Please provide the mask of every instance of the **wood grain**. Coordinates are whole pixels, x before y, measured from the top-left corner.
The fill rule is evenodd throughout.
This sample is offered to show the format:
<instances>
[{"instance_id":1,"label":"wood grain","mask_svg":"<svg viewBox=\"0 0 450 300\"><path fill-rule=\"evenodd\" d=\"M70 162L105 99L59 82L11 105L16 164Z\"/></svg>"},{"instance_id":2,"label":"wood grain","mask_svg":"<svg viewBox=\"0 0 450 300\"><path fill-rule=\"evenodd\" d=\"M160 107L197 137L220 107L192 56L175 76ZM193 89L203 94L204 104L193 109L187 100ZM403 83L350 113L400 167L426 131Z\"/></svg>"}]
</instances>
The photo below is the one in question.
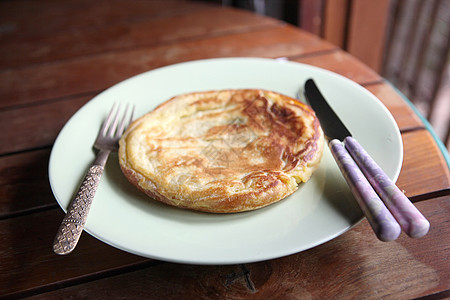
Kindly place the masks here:
<instances>
[{"instance_id":1,"label":"wood grain","mask_svg":"<svg viewBox=\"0 0 450 300\"><path fill-rule=\"evenodd\" d=\"M426 194L435 191L446 191L446 195L450 195L450 171L443 157L431 135L427 130L419 130L418 131L408 132L402 135L404 150L404 157L403 166L399 177L397 183L400 189L405 191L405 194L409 197L414 197L422 194Z\"/></svg>"},{"instance_id":2,"label":"wood grain","mask_svg":"<svg viewBox=\"0 0 450 300\"><path fill-rule=\"evenodd\" d=\"M47 170L50 151L49 149L43 149L9 156L0 157L0 219L8 218L14 215L26 213L34 210L34 211L48 207L56 207L56 202L50 189Z\"/></svg>"},{"instance_id":3,"label":"wood grain","mask_svg":"<svg viewBox=\"0 0 450 300\"><path fill-rule=\"evenodd\" d=\"M270 299L274 298L329 299L333 298L404 299L445 295L449 288L450 270L448 259L449 244L450 176L448 167L431 135L398 93L374 71L337 47L291 25L245 11L197 1L179 0L97 0L39 0L1 1L0 4L0 145L0 297L52 299L71 298L96 298ZM404 160L398 184L431 222L431 231L422 239L411 239L403 234L396 242L386 243L378 241L365 220L337 238L315 248L285 257L246 265L202 266L167 263L137 256L116 249L84 233L77 247L69 256L57 256L52 251L52 242L63 215L50 190L47 167L51 148L61 128L78 109L103 90L131 76L166 65L197 59L235 56L276 58L281 57L334 71L362 85L379 98L392 114L400 129L404 145ZM379 38L378 34L364 36L364 26L349 38L362 37L360 46L378 56L373 45L364 42L371 38ZM351 21L353 25L364 25L365 18ZM364 2L354 0L345 2L357 6ZM378 9L366 19L378 15Z\"/></svg>"},{"instance_id":4,"label":"wood grain","mask_svg":"<svg viewBox=\"0 0 450 300\"><path fill-rule=\"evenodd\" d=\"M138 0L98 0L94 3L88 0L68 0L63 2L55 0L42 0L38 2L31 0L25 0L18 2L4 1L0 2L0 18L5 26L2 27L2 38L8 38L20 32L19 40L35 37L49 36L65 32L97 30L103 28L114 26L118 24L144 22L149 19L163 18L186 13L193 13L218 6L205 3L199 3L195 1L161 0L142 1Z\"/></svg>"},{"instance_id":5,"label":"wood grain","mask_svg":"<svg viewBox=\"0 0 450 300\"><path fill-rule=\"evenodd\" d=\"M26 66L33 64L63 60L113 51L122 51L132 48L171 43L172 41L194 39L248 31L267 26L279 26L279 21L243 11L219 7L205 7L195 10L189 6L174 6L172 2L159 1L160 5L155 7L155 2L133 1L122 10L115 5L109 10L89 2L83 3L70 12L65 5L56 11L42 10L42 14L32 18L28 18L15 25L21 29L19 34L10 33L1 37L0 41L3 45L0 49L0 68L7 69ZM48 18L52 22L45 22L46 26L45 30L41 28L41 22ZM113 24L111 18L118 18Z\"/></svg>"},{"instance_id":6,"label":"wood grain","mask_svg":"<svg viewBox=\"0 0 450 300\"><path fill-rule=\"evenodd\" d=\"M51 146L56 139L57 135L64 125L75 112L95 95L84 95L52 102L45 102L38 105L26 106L14 109L0 110L0 127L4 130L0 136L0 155L36 148Z\"/></svg>"},{"instance_id":7,"label":"wood grain","mask_svg":"<svg viewBox=\"0 0 450 300\"><path fill-rule=\"evenodd\" d=\"M61 209L52 209L52 210L4 220L0 220L0 236L2 242L0 246L0 290L0 296L18 292L22 292L51 286L71 279L76 281L81 276L85 277L93 276L99 272L103 272L125 267L139 263L147 262L149 260L113 248L97 240L85 233L81 237L76 250L68 256L60 256L53 253L52 246L53 239L64 215Z\"/></svg>"},{"instance_id":8,"label":"wood grain","mask_svg":"<svg viewBox=\"0 0 450 300\"><path fill-rule=\"evenodd\" d=\"M201 266L174 264L168 263L155 266L39 295L48 299L56 299L72 297L78 298L96 294L99 298L107 296L140 298L203 299L209 298L222 299L271 299L275 298L328 299L337 297L342 298L370 298L403 299L423 296L437 292L448 287L450 272L449 263L447 259L450 232L448 226L440 230L439 223L447 221L450 210L450 196L417 204L418 208L430 219L432 226L428 235L420 239L412 239L403 234L397 241L387 243L377 240L366 220L341 236L320 246L300 253L277 259L244 265L218 266Z\"/></svg>"},{"instance_id":9,"label":"wood grain","mask_svg":"<svg viewBox=\"0 0 450 300\"><path fill-rule=\"evenodd\" d=\"M332 49L336 47L324 42L312 35L298 30L294 27L286 25L278 27L216 37L185 41L170 45L143 47L124 51L110 52L78 58L73 60L67 60L51 64L39 65L32 65L28 67L6 70L0 73L0 108L14 105L35 103L45 100L98 91L111 86L116 83L132 76L158 67L190 60L218 57L245 56L274 58L279 57L303 55L314 52Z\"/></svg>"}]
</instances>

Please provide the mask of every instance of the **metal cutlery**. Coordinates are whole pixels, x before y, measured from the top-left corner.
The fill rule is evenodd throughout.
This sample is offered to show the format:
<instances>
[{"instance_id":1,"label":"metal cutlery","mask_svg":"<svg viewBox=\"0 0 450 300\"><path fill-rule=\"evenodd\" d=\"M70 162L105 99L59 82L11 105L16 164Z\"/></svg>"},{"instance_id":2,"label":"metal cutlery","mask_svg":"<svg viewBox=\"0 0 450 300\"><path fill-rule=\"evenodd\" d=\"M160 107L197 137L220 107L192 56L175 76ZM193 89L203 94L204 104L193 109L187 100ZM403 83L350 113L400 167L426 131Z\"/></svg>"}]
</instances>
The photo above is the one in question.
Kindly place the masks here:
<instances>
[{"instance_id":1,"label":"metal cutlery","mask_svg":"<svg viewBox=\"0 0 450 300\"><path fill-rule=\"evenodd\" d=\"M94 148L99 150L95 160L89 169L75 197L71 202L67 210L67 212L59 228L53 243L53 249L55 253L60 255L69 254L76 246L83 231L92 202L101 178L106 163L110 153L118 150L118 142L127 125L133 120L134 106L127 105L121 118L120 111L120 105L116 106L114 103L106 119L103 123L94 143Z\"/></svg>"}]
</instances>

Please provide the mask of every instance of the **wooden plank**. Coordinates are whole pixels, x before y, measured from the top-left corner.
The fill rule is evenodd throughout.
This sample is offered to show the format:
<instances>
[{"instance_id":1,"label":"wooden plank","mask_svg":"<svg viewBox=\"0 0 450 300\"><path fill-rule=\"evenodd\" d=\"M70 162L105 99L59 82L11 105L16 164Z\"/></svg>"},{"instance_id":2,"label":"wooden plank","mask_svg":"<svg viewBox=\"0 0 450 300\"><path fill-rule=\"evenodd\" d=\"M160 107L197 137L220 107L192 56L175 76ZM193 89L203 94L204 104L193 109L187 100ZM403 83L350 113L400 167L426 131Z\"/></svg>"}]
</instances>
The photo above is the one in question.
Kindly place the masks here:
<instances>
[{"instance_id":1,"label":"wooden plank","mask_svg":"<svg viewBox=\"0 0 450 300\"><path fill-rule=\"evenodd\" d=\"M275 298L290 299L332 299L337 297L348 299L406 299L419 297L439 292L448 288L450 273L450 267L447 255L450 235L449 228L446 224L450 210L450 196L418 203L418 207L429 219L432 225L428 235L420 239L412 239L403 234L397 241L386 243L377 240L366 220L339 237L322 245L300 253L277 259L240 266L201 266L174 264L164 264L54 291L39 295L45 299L80 298L87 296L98 298L118 297L163 299L167 298L200 299L206 298L223 299L271 299Z\"/></svg>"},{"instance_id":2,"label":"wooden plank","mask_svg":"<svg viewBox=\"0 0 450 300\"><path fill-rule=\"evenodd\" d=\"M348 34L347 46L346 50L351 54L358 58L376 71L380 72L382 64L384 45L388 20L390 4L391 0L368 1L364 0L353 0L351 3L351 13Z\"/></svg>"},{"instance_id":3,"label":"wooden plank","mask_svg":"<svg viewBox=\"0 0 450 300\"><path fill-rule=\"evenodd\" d=\"M31 64L55 61L108 52L138 47L169 43L179 40L195 39L199 37L212 36L248 31L254 28L277 25L279 21L267 18L241 10L235 10L219 7L206 7L192 11L189 6L173 7L168 2L157 9L158 14L149 10L149 16L134 13L136 9L147 9L140 6L130 11L133 5L153 2L135 2L124 6L128 8L124 13L120 10L120 6L114 6L116 11L103 10L99 12L100 7L92 2L85 3L86 10L80 11L78 6L73 7L74 12L70 11L53 16L53 7L45 7L38 10L43 13L37 18L23 20L24 24L16 24L21 29L15 34L10 34L6 36L0 36L0 69L7 69L25 66ZM40 28L41 18L46 17L53 21L48 23L55 25L54 31L33 31L32 28ZM77 28L71 28L66 19L68 14ZM112 23L109 19L116 15L119 20ZM65 30L57 27L60 23L64 23ZM96 24L83 24L96 19ZM168 11L163 10L167 6Z\"/></svg>"},{"instance_id":4,"label":"wooden plank","mask_svg":"<svg viewBox=\"0 0 450 300\"><path fill-rule=\"evenodd\" d=\"M81 280L80 276L92 276L91 281L100 272L108 272L120 267L125 267L139 263L148 263L148 259L137 256L118 250L99 241L87 234L83 234L74 252L66 256L58 256L52 252L52 242L63 216L62 209L53 209L48 211L0 221L0 271L0 297L17 292L22 292L53 285L69 279Z\"/></svg>"},{"instance_id":5,"label":"wooden plank","mask_svg":"<svg viewBox=\"0 0 450 300\"><path fill-rule=\"evenodd\" d=\"M48 149L39 150L10 156L0 157L0 219L4 219L14 214L18 214L33 210L56 205L53 195L49 186L48 175L47 171L50 152Z\"/></svg>"},{"instance_id":6,"label":"wooden plank","mask_svg":"<svg viewBox=\"0 0 450 300\"><path fill-rule=\"evenodd\" d=\"M335 47L303 33L293 33L289 26L267 24L262 26L249 24L250 30L241 30L238 24L224 22L225 31L210 31L209 26L183 31L194 34L185 39L180 32L173 32L167 41L161 32L161 45L145 44L145 27L154 20L166 21L176 16L149 10L150 5L175 5L175 1L163 0L144 1L100 0L94 3L86 0L68 1L44 0L39 2L22 0L0 2L0 44L3 37L20 39L17 32L25 33L39 45L39 52L26 57L29 61L19 67L8 67L0 72L0 124L3 130L0 141L0 210L3 214L0 223L0 297L20 298L33 295L37 298L116 298L120 297L151 298L292 298L296 297L324 299L339 296L346 298L415 298L441 292L449 287L450 269L448 258L449 175L433 141L425 130L418 130L399 112L394 112L397 122L402 123L405 152L404 168L399 179L399 186L416 199L430 199L416 204L432 223L430 234L420 240L412 240L403 235L394 243L378 242L365 220L338 238L307 251L279 259L242 266L196 266L162 263L132 255L113 248L84 233L74 254L62 257L51 252L51 242L63 216L61 209L52 209L53 198L47 183L46 168L51 144L64 123L79 107L103 89L127 77L159 66L192 59L217 56L312 57L318 52L332 54ZM60 58L54 49L67 47L69 40L77 40L77 31L81 34L79 41L99 47L104 46L94 38L101 31L111 38L118 32L119 41L105 44L104 53L85 52L90 47L69 49ZM378 83L367 85L384 101L399 111L403 103ZM21 7L15 13L20 22L8 18L9 11L3 5ZM362 80L371 73L353 75L343 68L342 72ZM40 13L39 6L53 7L50 13ZM130 38L122 29L136 30L136 36ZM67 6L74 15L58 16ZM123 10L110 8L109 4L123 4ZM434 200L435 190L447 196ZM51 45L52 54L45 54L45 44ZM174 6L169 11L184 14ZM48 38L54 29L56 40ZM158 40L158 30L151 32ZM176 2L180 7L189 1ZM26 47L33 51L31 44L24 43ZM161 30L171 28L168 22ZM110 25L119 18L119 25ZM83 11L90 7L94 13ZM22 62L16 57L16 66ZM64 33L72 38L65 40Z\"/></svg>"},{"instance_id":7,"label":"wooden plank","mask_svg":"<svg viewBox=\"0 0 450 300\"><path fill-rule=\"evenodd\" d=\"M115 23L136 23L147 20L200 10L218 5L210 5L193 1L163 0L139 1L141 0L98 0L94 2L87 0L67 0L63 2L55 0L40 0L39 2L31 0L23 0L21 1L4 1L0 2L0 20L2 20L2 38L9 37L18 33L24 38L28 38L76 31L96 30L99 28L108 27Z\"/></svg>"},{"instance_id":8,"label":"wooden plank","mask_svg":"<svg viewBox=\"0 0 450 300\"><path fill-rule=\"evenodd\" d=\"M398 187L403 190L408 197L415 197L423 194L427 194L433 191L446 191L447 194L450 194L450 171L439 149L430 133L426 130L416 130L418 131L407 132L402 134L404 150L404 155L403 166L397 182Z\"/></svg>"},{"instance_id":9,"label":"wooden plank","mask_svg":"<svg viewBox=\"0 0 450 300\"><path fill-rule=\"evenodd\" d=\"M72 115L84 104L92 98L95 94L65 99L62 101L48 102L37 105L18 108L0 111L0 125L3 131L0 137L0 155L14 152L43 147L49 147L55 140L59 132Z\"/></svg>"},{"instance_id":10,"label":"wooden plank","mask_svg":"<svg viewBox=\"0 0 450 300\"><path fill-rule=\"evenodd\" d=\"M112 52L63 61L57 63L32 66L0 72L0 108L13 105L33 103L49 99L102 90L122 80L145 71L170 64L191 60L218 57L251 56L271 58L302 55L319 51L334 49L336 47L312 35L288 25L279 25L278 27L224 36L180 42L175 44L159 46L136 48L131 50Z\"/></svg>"},{"instance_id":11,"label":"wooden plank","mask_svg":"<svg viewBox=\"0 0 450 300\"><path fill-rule=\"evenodd\" d=\"M382 81L381 77L375 72L364 64L347 53L336 49L335 51L331 51L327 53L321 53L317 55L292 59L294 61L295 61L312 65L329 70L344 76L360 84L364 84Z\"/></svg>"},{"instance_id":12,"label":"wooden plank","mask_svg":"<svg viewBox=\"0 0 450 300\"><path fill-rule=\"evenodd\" d=\"M327 0L325 6L323 30L323 38L328 41L342 48L346 47L347 27L347 22L349 10L349 0Z\"/></svg>"}]
</instances>

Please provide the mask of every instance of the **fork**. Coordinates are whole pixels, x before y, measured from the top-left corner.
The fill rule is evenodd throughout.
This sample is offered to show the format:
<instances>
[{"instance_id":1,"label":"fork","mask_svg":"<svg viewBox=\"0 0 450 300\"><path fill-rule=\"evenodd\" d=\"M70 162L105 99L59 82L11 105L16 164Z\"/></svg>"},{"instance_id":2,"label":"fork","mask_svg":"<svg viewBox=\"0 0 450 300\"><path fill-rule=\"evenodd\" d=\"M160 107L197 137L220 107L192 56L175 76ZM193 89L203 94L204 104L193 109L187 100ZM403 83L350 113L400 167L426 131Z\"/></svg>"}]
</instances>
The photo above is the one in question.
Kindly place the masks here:
<instances>
[{"instance_id":1,"label":"fork","mask_svg":"<svg viewBox=\"0 0 450 300\"><path fill-rule=\"evenodd\" d=\"M117 151L119 147L118 142L126 126L133 120L134 106L132 106L130 116L127 123L127 116L130 109L129 105L127 105L121 119L119 114L120 110L120 103L116 109L116 104L114 104L106 119L103 123L101 128L94 143L94 148L99 150L95 160L87 172L75 198L71 201L66 214L60 226L53 243L53 249L56 254L64 255L71 253L76 246L84 228L90 208L106 163L110 153L113 151Z\"/></svg>"}]
</instances>

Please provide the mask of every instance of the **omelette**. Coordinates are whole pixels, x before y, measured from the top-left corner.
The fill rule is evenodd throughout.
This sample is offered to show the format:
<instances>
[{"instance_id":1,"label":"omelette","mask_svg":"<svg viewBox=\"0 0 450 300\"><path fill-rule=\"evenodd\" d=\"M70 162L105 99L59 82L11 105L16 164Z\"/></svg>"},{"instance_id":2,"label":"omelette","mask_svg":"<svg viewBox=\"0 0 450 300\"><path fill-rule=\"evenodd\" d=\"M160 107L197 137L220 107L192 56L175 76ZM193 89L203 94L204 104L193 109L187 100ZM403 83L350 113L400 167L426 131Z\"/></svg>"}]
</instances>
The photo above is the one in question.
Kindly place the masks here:
<instances>
[{"instance_id":1,"label":"omelette","mask_svg":"<svg viewBox=\"0 0 450 300\"><path fill-rule=\"evenodd\" d=\"M257 89L231 89L188 93L175 96L133 122L120 139L119 162L122 172L133 185L152 198L170 205L181 208L214 213L230 213L254 210L282 200L296 191L301 183L307 182L318 166L323 153L324 136L318 120L310 107L290 97L276 92Z\"/></svg>"}]
</instances>

